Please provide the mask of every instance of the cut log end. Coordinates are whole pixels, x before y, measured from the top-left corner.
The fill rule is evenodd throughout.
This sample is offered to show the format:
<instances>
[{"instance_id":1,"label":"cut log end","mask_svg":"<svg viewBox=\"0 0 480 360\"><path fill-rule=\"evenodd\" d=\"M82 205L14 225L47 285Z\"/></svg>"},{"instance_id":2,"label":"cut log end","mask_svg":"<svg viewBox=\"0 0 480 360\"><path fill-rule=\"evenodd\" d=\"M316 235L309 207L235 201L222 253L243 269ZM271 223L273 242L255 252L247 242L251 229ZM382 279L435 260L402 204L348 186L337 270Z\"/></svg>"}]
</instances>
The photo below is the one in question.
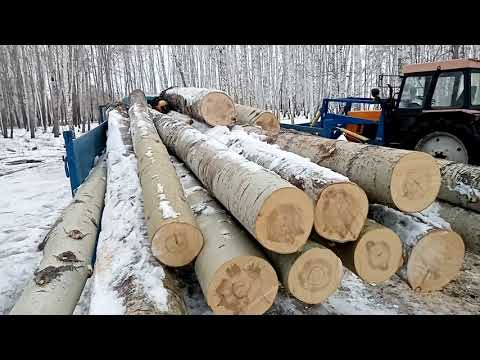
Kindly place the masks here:
<instances>
[{"instance_id":1,"label":"cut log end","mask_svg":"<svg viewBox=\"0 0 480 360\"><path fill-rule=\"evenodd\" d=\"M416 291L425 292L439 290L453 280L459 272L462 266L464 260L465 250L464 242L458 234L452 231L442 230L433 230L423 237L413 249L407 264L407 276L410 286Z\"/></svg>"},{"instance_id":2,"label":"cut log end","mask_svg":"<svg viewBox=\"0 0 480 360\"><path fill-rule=\"evenodd\" d=\"M199 253L203 245L203 237L201 232L193 226L187 223L172 222L164 225L155 233L152 242L152 253L160 262L168 266L179 267L186 265L192 261Z\"/></svg>"},{"instance_id":3,"label":"cut log end","mask_svg":"<svg viewBox=\"0 0 480 360\"><path fill-rule=\"evenodd\" d=\"M441 179L440 170L438 165L434 158L427 154L420 152L411 152L400 159L393 170L390 190L392 199L397 208L405 212L418 212L423 210L430 206L436 198L440 189Z\"/></svg>"},{"instance_id":4,"label":"cut log end","mask_svg":"<svg viewBox=\"0 0 480 360\"><path fill-rule=\"evenodd\" d=\"M285 187L275 191L265 200L257 217L255 226L256 238L265 248L275 252L284 254L293 253L299 250L307 241L312 229L314 213L312 200L302 191L294 187Z\"/></svg>"},{"instance_id":5,"label":"cut log end","mask_svg":"<svg viewBox=\"0 0 480 360\"><path fill-rule=\"evenodd\" d=\"M332 241L339 242L356 241L365 223L368 213L368 198L364 191L357 185L353 183L336 183L327 186L320 194L315 209L315 217L314 224L316 232L323 237Z\"/></svg>"},{"instance_id":6,"label":"cut log end","mask_svg":"<svg viewBox=\"0 0 480 360\"><path fill-rule=\"evenodd\" d=\"M200 107L200 112L205 122L212 126L225 126L232 125L235 121L235 109L234 104L231 98L227 95L221 92L210 92L203 98Z\"/></svg>"},{"instance_id":7,"label":"cut log end","mask_svg":"<svg viewBox=\"0 0 480 360\"><path fill-rule=\"evenodd\" d=\"M330 250L325 248L313 248L302 254L295 262L291 268L288 277L288 287L291 294L303 302L310 304L317 304L322 302L337 290L340 284L343 274L343 269L341 260Z\"/></svg>"},{"instance_id":8,"label":"cut log end","mask_svg":"<svg viewBox=\"0 0 480 360\"><path fill-rule=\"evenodd\" d=\"M377 225L362 235L358 241L355 248L354 259L355 270L358 276L367 282L373 284L378 284L387 280L395 274L401 265L402 259L402 243L399 237L391 230L385 227Z\"/></svg>"},{"instance_id":9,"label":"cut log end","mask_svg":"<svg viewBox=\"0 0 480 360\"><path fill-rule=\"evenodd\" d=\"M272 305L277 294L279 282L275 271L271 265L265 260L256 256L239 256L223 264L215 273L208 287L207 296L207 302L215 314L226 315L260 315L266 312Z\"/></svg>"},{"instance_id":10,"label":"cut log end","mask_svg":"<svg viewBox=\"0 0 480 360\"><path fill-rule=\"evenodd\" d=\"M263 112L258 118L255 123L256 126L259 126L264 130L271 134L275 134L279 133L280 129L280 124L278 120L273 113L267 112Z\"/></svg>"}]
</instances>

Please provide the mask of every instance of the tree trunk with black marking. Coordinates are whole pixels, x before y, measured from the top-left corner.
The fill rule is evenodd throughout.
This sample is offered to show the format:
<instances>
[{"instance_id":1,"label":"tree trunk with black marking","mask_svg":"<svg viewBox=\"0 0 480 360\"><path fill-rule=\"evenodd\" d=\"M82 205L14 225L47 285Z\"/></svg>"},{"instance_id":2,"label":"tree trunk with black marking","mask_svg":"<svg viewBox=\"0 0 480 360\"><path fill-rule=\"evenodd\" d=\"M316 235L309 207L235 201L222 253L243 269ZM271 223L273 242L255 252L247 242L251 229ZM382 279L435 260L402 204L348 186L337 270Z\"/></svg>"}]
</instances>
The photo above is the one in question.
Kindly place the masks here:
<instances>
[{"instance_id":1,"label":"tree trunk with black marking","mask_svg":"<svg viewBox=\"0 0 480 360\"><path fill-rule=\"evenodd\" d=\"M86 282L87 278L91 276L92 270L91 264L103 209L106 183L106 165L104 159L101 159L84 182L77 190L73 201L67 208L53 230L50 233L44 247L44 255L38 269L34 274L34 278L26 287L10 314L28 314L69 315L73 313Z\"/></svg>"}]
</instances>

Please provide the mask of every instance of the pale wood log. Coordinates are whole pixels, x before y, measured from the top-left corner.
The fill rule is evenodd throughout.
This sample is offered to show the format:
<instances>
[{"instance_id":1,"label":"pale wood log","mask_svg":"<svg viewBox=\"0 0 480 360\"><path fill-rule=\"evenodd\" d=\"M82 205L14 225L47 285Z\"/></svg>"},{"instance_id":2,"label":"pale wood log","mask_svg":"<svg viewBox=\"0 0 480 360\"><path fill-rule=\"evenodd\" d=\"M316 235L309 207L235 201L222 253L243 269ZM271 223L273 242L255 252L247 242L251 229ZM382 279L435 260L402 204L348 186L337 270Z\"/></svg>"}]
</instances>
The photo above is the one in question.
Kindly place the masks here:
<instances>
[{"instance_id":1,"label":"pale wood log","mask_svg":"<svg viewBox=\"0 0 480 360\"><path fill-rule=\"evenodd\" d=\"M234 102L227 93L217 90L201 88L185 87L173 87L162 93L162 97L164 97L168 104L172 109L192 117L198 120L206 123L212 126L221 125L232 125L236 118Z\"/></svg>"},{"instance_id":2,"label":"pale wood log","mask_svg":"<svg viewBox=\"0 0 480 360\"><path fill-rule=\"evenodd\" d=\"M266 251L268 256L276 268L280 276L282 283L289 292L292 295L303 302L310 304L318 304L324 301L337 290L340 285L343 275L343 269L341 260L330 250L327 247L309 240L301 250L293 254L278 254L270 251Z\"/></svg>"},{"instance_id":3,"label":"pale wood log","mask_svg":"<svg viewBox=\"0 0 480 360\"><path fill-rule=\"evenodd\" d=\"M127 110L120 105L108 111L107 154L107 193L102 221L102 230L99 236L94 273L92 280L92 295L90 301L90 315L181 315L187 312L182 296L167 268L162 266L153 256L145 225L140 181L137 174L137 161L134 154ZM112 293L112 297L106 297L115 304L105 300L105 293ZM118 305L114 299L118 299Z\"/></svg>"},{"instance_id":4,"label":"pale wood log","mask_svg":"<svg viewBox=\"0 0 480 360\"><path fill-rule=\"evenodd\" d=\"M204 236L204 245L195 262L195 271L204 295L208 304L215 314L242 314L259 315L267 311L272 305L278 290L278 279L274 269L265 258L264 254L259 250L253 238L232 218L228 215L223 207L203 188L201 184L185 166L172 156L172 161L180 178L189 204L194 212L198 224Z\"/></svg>"},{"instance_id":5,"label":"pale wood log","mask_svg":"<svg viewBox=\"0 0 480 360\"><path fill-rule=\"evenodd\" d=\"M438 290L444 287L457 276L463 264L465 252L465 246L461 236L438 222L434 222L421 214L405 214L382 205L375 204L370 206L370 215L372 219L394 231L402 241L403 247L403 266L399 273L400 277L407 281L414 290L424 292Z\"/></svg>"},{"instance_id":6,"label":"pale wood log","mask_svg":"<svg viewBox=\"0 0 480 360\"><path fill-rule=\"evenodd\" d=\"M274 134L280 132L280 123L278 119L275 114L269 111L265 111L252 107L245 105L235 104L236 118L236 123L239 125L246 125L259 126L264 130Z\"/></svg>"},{"instance_id":7,"label":"pale wood log","mask_svg":"<svg viewBox=\"0 0 480 360\"><path fill-rule=\"evenodd\" d=\"M313 223L313 204L311 200L304 192L282 179L277 175L235 153L216 140L208 138L198 131L184 122L174 119L168 115L162 114L153 119L161 138L171 151L184 162L203 184L258 241L266 248L279 253L291 253L297 251L305 244L311 231Z\"/></svg>"},{"instance_id":8,"label":"pale wood log","mask_svg":"<svg viewBox=\"0 0 480 360\"><path fill-rule=\"evenodd\" d=\"M318 236L314 236L311 238L330 248L342 261L343 265L363 280L372 284L378 284L391 278L398 270L402 264L402 242L396 233L384 226L370 219L368 219L356 242L345 244L338 244L326 241Z\"/></svg>"},{"instance_id":9,"label":"pale wood log","mask_svg":"<svg viewBox=\"0 0 480 360\"><path fill-rule=\"evenodd\" d=\"M368 212L368 199L365 193L361 188L346 177L314 163L307 159L290 152L281 150L256 138L252 135L248 135L242 128L236 127L231 131L226 127L216 127L209 130L205 134L221 142L230 149L249 160L256 163L265 168L274 172L293 185L303 190L313 201L315 205L314 224L316 232L323 237L335 242L345 242L357 240L366 220Z\"/></svg>"},{"instance_id":10,"label":"pale wood log","mask_svg":"<svg viewBox=\"0 0 480 360\"><path fill-rule=\"evenodd\" d=\"M437 200L427 209L420 213L426 216L430 216L439 217L451 225L452 230L458 233L463 239L465 243L466 249L480 255L480 214L474 211L467 210L461 207L453 205L444 201Z\"/></svg>"},{"instance_id":11,"label":"pale wood log","mask_svg":"<svg viewBox=\"0 0 480 360\"><path fill-rule=\"evenodd\" d=\"M342 141L332 140L291 130L282 129L277 135L267 135L267 142L277 144L281 149L292 152L310 159L313 162L346 176L353 182L359 185L367 194L370 201L395 207L404 212L417 212L423 210L433 203L438 193L440 186L440 172L439 167L434 158L425 153ZM245 130L250 133L262 133L261 128L246 126Z\"/></svg>"},{"instance_id":12,"label":"pale wood log","mask_svg":"<svg viewBox=\"0 0 480 360\"><path fill-rule=\"evenodd\" d=\"M31 314L68 315L72 314L79 299L88 277L93 273L91 264L103 209L106 184L106 166L105 161L102 157L82 185L77 189L73 201L66 209L49 234L43 249L44 254L37 271L34 274L34 279L28 283L21 296L9 314Z\"/></svg>"},{"instance_id":13,"label":"pale wood log","mask_svg":"<svg viewBox=\"0 0 480 360\"><path fill-rule=\"evenodd\" d=\"M190 208L186 201L181 185L171 162L166 148L160 139L153 123L151 113L147 106L144 94L139 90L135 90L130 96L130 107L129 111L134 149L138 160L138 171L144 197L144 210L148 231L152 244L152 251L155 257L164 264L174 267L184 266L193 261L198 254L203 244L203 238Z\"/></svg>"}]
</instances>

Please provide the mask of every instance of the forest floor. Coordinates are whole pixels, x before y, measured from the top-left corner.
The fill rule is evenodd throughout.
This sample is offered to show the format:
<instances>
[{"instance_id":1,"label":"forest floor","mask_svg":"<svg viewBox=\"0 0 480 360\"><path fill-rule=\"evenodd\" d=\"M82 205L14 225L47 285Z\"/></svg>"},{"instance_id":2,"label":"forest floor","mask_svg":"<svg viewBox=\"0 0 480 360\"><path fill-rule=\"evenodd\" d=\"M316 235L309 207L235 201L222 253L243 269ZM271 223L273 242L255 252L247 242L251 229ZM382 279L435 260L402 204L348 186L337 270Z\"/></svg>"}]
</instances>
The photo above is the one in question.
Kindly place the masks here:
<instances>
[{"instance_id":1,"label":"forest floor","mask_svg":"<svg viewBox=\"0 0 480 360\"><path fill-rule=\"evenodd\" d=\"M29 133L24 130L15 130L13 139L0 139L0 241L0 314L7 314L13 306L41 260L42 254L37 247L62 211L71 201L69 180L65 176L62 157L65 153L62 137L54 138L50 131L45 134L39 131L36 139L30 139ZM323 304L313 306L304 304L287 295L281 287L274 304L267 314L474 314L480 314L480 256L467 252L462 271L457 278L441 291L428 294L416 294L396 275L383 284L375 286L366 284L348 270L345 271L341 287ZM212 314L205 301L192 267L175 270L178 284L182 291L190 314ZM90 284L89 280L74 314L87 314L89 306Z\"/></svg>"}]
</instances>

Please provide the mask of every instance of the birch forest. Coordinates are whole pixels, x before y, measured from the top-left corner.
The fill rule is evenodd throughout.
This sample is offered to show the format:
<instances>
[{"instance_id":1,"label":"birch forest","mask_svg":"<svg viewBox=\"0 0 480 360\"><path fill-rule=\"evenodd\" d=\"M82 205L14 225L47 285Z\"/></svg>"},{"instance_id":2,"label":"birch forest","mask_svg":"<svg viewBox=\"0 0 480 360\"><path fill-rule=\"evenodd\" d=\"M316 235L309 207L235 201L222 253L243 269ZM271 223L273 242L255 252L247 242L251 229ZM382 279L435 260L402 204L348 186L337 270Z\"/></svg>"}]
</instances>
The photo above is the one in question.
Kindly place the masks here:
<instances>
[{"instance_id":1,"label":"birch forest","mask_svg":"<svg viewBox=\"0 0 480 360\"><path fill-rule=\"evenodd\" d=\"M55 136L59 136L62 127L80 127L82 131L89 130L91 122L99 121L98 105L118 101L136 88L141 88L148 94L156 94L169 86L185 86L214 88L226 91L238 103L271 110L290 117L302 114L308 116L314 113L323 98L329 96L369 96L371 88L377 87L379 74L398 75L403 64L426 62L455 58L479 58L480 45L223 45L1 45L0 50L0 124L3 137L13 137L13 128L25 128L33 139L36 131L46 131L50 125Z\"/></svg>"}]
</instances>

